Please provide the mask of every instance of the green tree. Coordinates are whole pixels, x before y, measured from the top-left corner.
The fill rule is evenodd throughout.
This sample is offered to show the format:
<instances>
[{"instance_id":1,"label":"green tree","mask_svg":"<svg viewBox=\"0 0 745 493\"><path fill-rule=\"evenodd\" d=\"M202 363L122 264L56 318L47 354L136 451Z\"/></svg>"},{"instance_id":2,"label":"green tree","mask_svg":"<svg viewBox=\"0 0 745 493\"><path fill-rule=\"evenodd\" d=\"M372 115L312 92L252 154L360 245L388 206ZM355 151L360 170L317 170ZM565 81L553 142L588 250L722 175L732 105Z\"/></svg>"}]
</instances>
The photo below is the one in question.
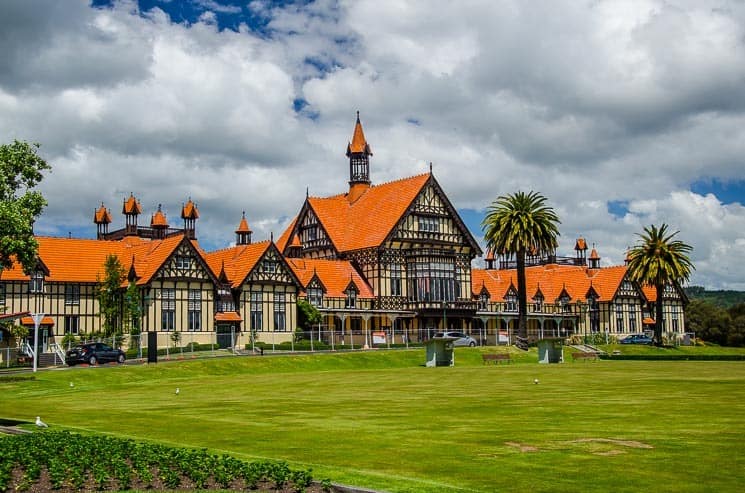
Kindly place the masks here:
<instances>
[{"instance_id":1,"label":"green tree","mask_svg":"<svg viewBox=\"0 0 745 493\"><path fill-rule=\"evenodd\" d=\"M305 299L298 299L297 303L298 313L298 324L305 330L309 330L314 325L319 324L322 320L322 316L319 310Z\"/></svg>"},{"instance_id":2,"label":"green tree","mask_svg":"<svg viewBox=\"0 0 745 493\"><path fill-rule=\"evenodd\" d=\"M693 247L679 240L673 240L678 231L668 234L668 226L664 223L658 228L653 225L644 228L644 233L638 234L640 240L630 251L628 257L628 274L630 279L639 283L654 286L656 292L654 338L654 343L658 346L662 345L662 331L664 323L663 314L663 295L666 284L679 284L688 280L695 267L688 256Z\"/></svg>"},{"instance_id":3,"label":"green tree","mask_svg":"<svg viewBox=\"0 0 745 493\"><path fill-rule=\"evenodd\" d=\"M140 325L140 319L142 310L140 300L140 292L136 282L130 282L124 295L123 313L124 327L130 334L129 341L129 347L134 348L138 347L138 338L141 332Z\"/></svg>"},{"instance_id":4,"label":"green tree","mask_svg":"<svg viewBox=\"0 0 745 493\"><path fill-rule=\"evenodd\" d=\"M706 341L722 345L726 344L727 336L731 322L731 318L727 311L707 300L699 299L693 299L685 309L685 323L686 331L695 333L696 337Z\"/></svg>"},{"instance_id":5,"label":"green tree","mask_svg":"<svg viewBox=\"0 0 745 493\"><path fill-rule=\"evenodd\" d=\"M486 215L482 223L487 248L499 254L516 255L518 302L518 335L527 338L527 296L525 262L527 252L554 252L557 246L558 228L560 221L554 210L546 204L547 198L534 191L526 193L519 191L514 194L500 196L488 207Z\"/></svg>"},{"instance_id":6,"label":"green tree","mask_svg":"<svg viewBox=\"0 0 745 493\"><path fill-rule=\"evenodd\" d=\"M36 258L38 246L33 234L33 224L47 203L40 192L32 190L43 178L42 172L52 168L37 153L38 145L15 140L13 144L0 145L0 270L11 267L15 258L23 267L24 271L29 272L36 267Z\"/></svg>"},{"instance_id":7,"label":"green tree","mask_svg":"<svg viewBox=\"0 0 745 493\"><path fill-rule=\"evenodd\" d=\"M111 254L106 257L104 264L104 279L98 278L98 286L97 291L99 304L100 314L103 320L103 337L109 337L113 335L122 335L122 318L123 314L122 297L122 290L121 286L126 277L124 268L116 255Z\"/></svg>"}]
</instances>

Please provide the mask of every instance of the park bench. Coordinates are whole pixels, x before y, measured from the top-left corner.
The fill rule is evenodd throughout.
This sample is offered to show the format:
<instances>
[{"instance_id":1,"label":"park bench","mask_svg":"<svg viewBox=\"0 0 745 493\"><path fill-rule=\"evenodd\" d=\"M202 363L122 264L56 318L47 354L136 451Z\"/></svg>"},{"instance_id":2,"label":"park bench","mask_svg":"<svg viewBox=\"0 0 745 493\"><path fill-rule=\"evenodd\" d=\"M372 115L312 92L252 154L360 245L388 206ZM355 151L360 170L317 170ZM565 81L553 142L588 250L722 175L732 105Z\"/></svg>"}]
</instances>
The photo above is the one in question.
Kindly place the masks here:
<instances>
[{"instance_id":1,"label":"park bench","mask_svg":"<svg viewBox=\"0 0 745 493\"><path fill-rule=\"evenodd\" d=\"M495 365L501 362L505 362L509 363L511 361L510 354L506 353L492 353L488 354L482 354L483 363L486 364L493 361Z\"/></svg>"},{"instance_id":2,"label":"park bench","mask_svg":"<svg viewBox=\"0 0 745 493\"><path fill-rule=\"evenodd\" d=\"M598 360L598 353L592 352L573 352L572 355L572 359L575 360L581 359L584 360Z\"/></svg>"}]
</instances>

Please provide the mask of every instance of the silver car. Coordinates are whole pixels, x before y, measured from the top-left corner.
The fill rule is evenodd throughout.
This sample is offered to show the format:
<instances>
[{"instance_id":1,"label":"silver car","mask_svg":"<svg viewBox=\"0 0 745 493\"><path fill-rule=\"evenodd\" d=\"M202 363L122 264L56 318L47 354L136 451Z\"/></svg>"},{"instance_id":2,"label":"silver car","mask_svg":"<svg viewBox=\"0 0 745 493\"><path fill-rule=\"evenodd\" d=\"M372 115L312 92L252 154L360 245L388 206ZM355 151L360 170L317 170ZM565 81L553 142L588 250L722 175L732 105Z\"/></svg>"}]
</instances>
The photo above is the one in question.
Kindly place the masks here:
<instances>
[{"instance_id":1,"label":"silver car","mask_svg":"<svg viewBox=\"0 0 745 493\"><path fill-rule=\"evenodd\" d=\"M440 332L435 334L433 338L441 338L445 337L454 338L458 338L452 342L454 346L467 346L474 347L478 344L476 340L468 335L461 332L455 332L452 331L448 332Z\"/></svg>"}]
</instances>

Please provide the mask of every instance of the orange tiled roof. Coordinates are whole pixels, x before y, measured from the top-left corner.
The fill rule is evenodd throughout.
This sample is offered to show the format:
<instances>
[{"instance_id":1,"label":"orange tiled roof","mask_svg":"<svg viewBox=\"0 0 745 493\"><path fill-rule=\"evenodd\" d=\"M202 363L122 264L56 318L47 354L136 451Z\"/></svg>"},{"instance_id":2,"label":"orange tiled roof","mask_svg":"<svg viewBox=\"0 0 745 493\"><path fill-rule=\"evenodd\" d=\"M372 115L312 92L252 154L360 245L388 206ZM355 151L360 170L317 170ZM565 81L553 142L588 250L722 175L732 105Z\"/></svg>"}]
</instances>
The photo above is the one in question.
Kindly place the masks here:
<instances>
[{"instance_id":1,"label":"orange tiled roof","mask_svg":"<svg viewBox=\"0 0 745 493\"><path fill-rule=\"evenodd\" d=\"M184 219L195 219L199 218L199 213L196 205L192 201L190 197L185 205L182 208L181 217Z\"/></svg>"},{"instance_id":2,"label":"orange tiled roof","mask_svg":"<svg viewBox=\"0 0 745 493\"><path fill-rule=\"evenodd\" d=\"M656 289L653 285L649 285L645 284L646 285L642 285L642 290L645 296L649 302L655 302L657 299L657 294Z\"/></svg>"},{"instance_id":3,"label":"orange tiled roof","mask_svg":"<svg viewBox=\"0 0 745 493\"><path fill-rule=\"evenodd\" d=\"M351 143L348 144L347 155L354 153L364 153L372 155L372 153L368 144L366 141L362 127L359 117L359 112L357 112L357 118L355 126Z\"/></svg>"},{"instance_id":4,"label":"orange tiled roof","mask_svg":"<svg viewBox=\"0 0 745 493\"><path fill-rule=\"evenodd\" d=\"M338 251L350 251L380 245L403 216L405 212L428 181L432 175L427 173L370 187L351 205L344 194L325 198L309 197L307 201ZM290 232L286 231L283 237L289 238ZM295 221L290 227L294 228Z\"/></svg>"},{"instance_id":5,"label":"orange tiled roof","mask_svg":"<svg viewBox=\"0 0 745 493\"><path fill-rule=\"evenodd\" d=\"M589 258L592 260L599 260L600 258L600 257L596 249L594 247L592 250Z\"/></svg>"},{"instance_id":6,"label":"orange tiled roof","mask_svg":"<svg viewBox=\"0 0 745 493\"><path fill-rule=\"evenodd\" d=\"M576 241L575 245L574 250L585 250L587 249L587 245L585 240L583 237L579 237Z\"/></svg>"},{"instance_id":7,"label":"orange tiled roof","mask_svg":"<svg viewBox=\"0 0 745 493\"><path fill-rule=\"evenodd\" d=\"M285 252L284 251L287 246L295 229L295 227L297 220L296 216L290 223L276 242L276 244L280 252Z\"/></svg>"},{"instance_id":8,"label":"orange tiled roof","mask_svg":"<svg viewBox=\"0 0 745 493\"><path fill-rule=\"evenodd\" d=\"M655 325L655 321L653 318L649 317L645 317L643 320L643 324L648 325Z\"/></svg>"},{"instance_id":9,"label":"orange tiled roof","mask_svg":"<svg viewBox=\"0 0 745 493\"><path fill-rule=\"evenodd\" d=\"M142 213L142 209L140 204L138 200L130 193L130 197L124 201L122 211L123 214L131 214L138 215Z\"/></svg>"},{"instance_id":10,"label":"orange tiled roof","mask_svg":"<svg viewBox=\"0 0 745 493\"><path fill-rule=\"evenodd\" d=\"M113 221L110 213L105 207L103 203L102 203L100 208L94 212L94 224L109 224Z\"/></svg>"},{"instance_id":11,"label":"orange tiled roof","mask_svg":"<svg viewBox=\"0 0 745 493\"><path fill-rule=\"evenodd\" d=\"M564 289L574 302L578 300L586 301L586 296L591 287L597 292L600 301L608 301L612 300L620 285L626 273L626 266L617 266L591 270L581 266L567 266L551 264L543 266L526 267L526 284L528 299L533 298L539 291L543 294L545 302L554 303L560 296ZM488 291L492 301L504 301L504 297L511 284L516 286L516 269L494 270L472 269L472 292L477 297L484 285Z\"/></svg>"},{"instance_id":12,"label":"orange tiled roof","mask_svg":"<svg viewBox=\"0 0 745 493\"><path fill-rule=\"evenodd\" d=\"M352 280L359 291L358 298L374 298L373 290L352 265L350 261L344 260L310 259L290 259L286 260L301 283L304 290L316 274L326 290L325 296L332 297L347 297L344 292Z\"/></svg>"},{"instance_id":13,"label":"orange tiled roof","mask_svg":"<svg viewBox=\"0 0 745 493\"><path fill-rule=\"evenodd\" d=\"M298 234L294 234L292 238L292 242L290 244L291 247L302 247L302 245Z\"/></svg>"},{"instance_id":14,"label":"orange tiled roof","mask_svg":"<svg viewBox=\"0 0 745 493\"><path fill-rule=\"evenodd\" d=\"M220 322L241 322L242 318L240 314L236 312L219 312L215 314L215 321Z\"/></svg>"},{"instance_id":15,"label":"orange tiled roof","mask_svg":"<svg viewBox=\"0 0 745 493\"><path fill-rule=\"evenodd\" d=\"M20 319L21 325L29 326L33 327L35 325L32 316L27 316ZM40 325L51 325L51 326L55 325L53 317L45 316L41 319Z\"/></svg>"},{"instance_id":16,"label":"orange tiled roof","mask_svg":"<svg viewBox=\"0 0 745 493\"><path fill-rule=\"evenodd\" d=\"M117 256L125 271L129 271L133 266L138 277L137 285L147 284L184 239L184 235L177 235L161 240L150 240L129 236L117 241L49 237L35 237L39 245L38 256L50 272L46 280L52 282L68 282L95 283L105 275L104 264L107 257L112 254ZM30 278L23 273L22 267L15 262L13 267L2 272L2 280L26 281Z\"/></svg>"},{"instance_id":17,"label":"orange tiled roof","mask_svg":"<svg viewBox=\"0 0 745 493\"><path fill-rule=\"evenodd\" d=\"M206 254L206 259L208 264L212 271L218 273L223 269L232 287L236 288L240 287L248 275L253 269L257 263L271 245L269 240L245 245L241 245L212 252Z\"/></svg>"}]
</instances>

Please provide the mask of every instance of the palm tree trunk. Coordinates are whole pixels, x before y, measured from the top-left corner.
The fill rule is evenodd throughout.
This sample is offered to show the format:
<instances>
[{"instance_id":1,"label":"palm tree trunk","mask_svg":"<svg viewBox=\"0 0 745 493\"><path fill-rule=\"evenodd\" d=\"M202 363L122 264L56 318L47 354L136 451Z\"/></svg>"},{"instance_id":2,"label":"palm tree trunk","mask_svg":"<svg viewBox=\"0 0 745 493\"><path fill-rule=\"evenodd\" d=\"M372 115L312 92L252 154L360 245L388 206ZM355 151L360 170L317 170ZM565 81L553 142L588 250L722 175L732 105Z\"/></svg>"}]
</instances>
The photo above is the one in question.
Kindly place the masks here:
<instances>
[{"instance_id":1,"label":"palm tree trunk","mask_svg":"<svg viewBox=\"0 0 745 493\"><path fill-rule=\"evenodd\" d=\"M526 277L525 254L525 250L522 249L517 252L517 278L518 300L518 334L523 338L527 338L527 296Z\"/></svg>"},{"instance_id":2,"label":"palm tree trunk","mask_svg":"<svg viewBox=\"0 0 745 493\"><path fill-rule=\"evenodd\" d=\"M655 314L654 343L657 347L662 346L662 331L664 323L663 316L663 300L664 284L659 283L655 286L657 299L655 305Z\"/></svg>"}]
</instances>

